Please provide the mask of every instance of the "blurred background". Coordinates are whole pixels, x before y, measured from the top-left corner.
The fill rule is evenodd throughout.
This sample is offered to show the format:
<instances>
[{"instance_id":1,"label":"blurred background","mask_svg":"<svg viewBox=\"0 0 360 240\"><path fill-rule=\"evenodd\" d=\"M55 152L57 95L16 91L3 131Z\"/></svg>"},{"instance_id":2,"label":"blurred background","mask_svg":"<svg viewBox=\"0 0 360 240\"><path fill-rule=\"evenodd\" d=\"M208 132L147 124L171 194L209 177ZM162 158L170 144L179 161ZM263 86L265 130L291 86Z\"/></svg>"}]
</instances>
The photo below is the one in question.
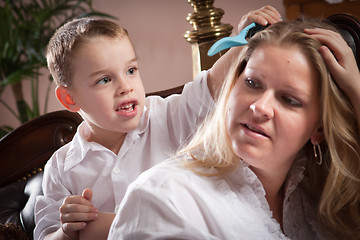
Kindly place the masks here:
<instances>
[{"instance_id":1,"label":"blurred background","mask_svg":"<svg viewBox=\"0 0 360 240\"><path fill-rule=\"evenodd\" d=\"M134 0L130 1L122 0L93 0L93 7L96 11L100 11L115 16L118 23L125 27L128 31L138 57L139 67L141 76L146 92L152 92L174 87L181 85L192 80L192 65L191 44L186 41L184 34L192 29L192 25L185 20L188 14L193 12L194 10L187 0ZM283 0L258 0L254 1L242 0L215 0L214 7L223 9L225 13L221 20L222 23L230 24L234 27L233 34L237 34L237 25L242 16L251 10L254 10L266 5L271 5L279 11L285 20L286 16ZM44 113L43 107L45 100L45 94L48 87L49 72L46 68L42 68L39 84L40 115ZM18 127L21 123L2 105L0 105L0 126L9 125L12 127ZM51 86L48 102L47 112L64 109L58 102L54 94L54 83ZM1 99L9 104L10 107L15 108L15 103L13 93L8 85L1 95ZM25 100L31 102L30 89L30 81L23 81Z\"/></svg>"}]
</instances>

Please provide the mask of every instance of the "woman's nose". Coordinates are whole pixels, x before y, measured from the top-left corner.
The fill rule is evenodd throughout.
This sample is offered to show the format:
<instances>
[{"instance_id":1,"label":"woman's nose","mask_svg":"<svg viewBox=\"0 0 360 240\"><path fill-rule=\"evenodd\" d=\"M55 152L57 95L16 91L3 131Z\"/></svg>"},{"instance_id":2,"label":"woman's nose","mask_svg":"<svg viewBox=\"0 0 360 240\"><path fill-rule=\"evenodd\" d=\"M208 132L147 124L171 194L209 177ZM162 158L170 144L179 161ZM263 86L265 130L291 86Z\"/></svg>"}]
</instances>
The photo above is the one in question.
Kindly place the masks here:
<instances>
[{"instance_id":1,"label":"woman's nose","mask_svg":"<svg viewBox=\"0 0 360 240\"><path fill-rule=\"evenodd\" d=\"M261 119L271 119L274 115L274 109L275 99L272 93L270 92L266 92L264 93L250 105L250 109L254 116Z\"/></svg>"}]
</instances>

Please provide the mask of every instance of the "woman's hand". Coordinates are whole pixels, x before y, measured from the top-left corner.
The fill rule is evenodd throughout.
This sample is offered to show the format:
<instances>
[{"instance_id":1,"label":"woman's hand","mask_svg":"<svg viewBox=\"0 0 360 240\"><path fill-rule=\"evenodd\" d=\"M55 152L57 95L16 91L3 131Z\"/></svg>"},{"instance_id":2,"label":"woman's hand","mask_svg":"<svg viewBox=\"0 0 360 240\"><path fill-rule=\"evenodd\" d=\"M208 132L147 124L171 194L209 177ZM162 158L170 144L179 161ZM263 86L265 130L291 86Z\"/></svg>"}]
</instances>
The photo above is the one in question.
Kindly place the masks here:
<instances>
[{"instance_id":1,"label":"woman's hand","mask_svg":"<svg viewBox=\"0 0 360 240\"><path fill-rule=\"evenodd\" d=\"M328 67L331 73L334 80L342 90L346 93L355 109L358 119L358 124L360 129L360 73L353 53L351 49L347 44L340 34L330 30L318 28L313 29L305 29L305 33L309 34L319 41L324 45L320 47L319 51Z\"/></svg>"},{"instance_id":2,"label":"woman's hand","mask_svg":"<svg viewBox=\"0 0 360 240\"><path fill-rule=\"evenodd\" d=\"M309 34L319 41L325 45L320 47L319 51L327 65L334 79L341 89L351 96L353 91L357 88L360 92L360 75L359 70L357 66L355 58L351 49L347 44L340 34L330 30L317 28L313 29L306 29L305 32Z\"/></svg>"}]
</instances>

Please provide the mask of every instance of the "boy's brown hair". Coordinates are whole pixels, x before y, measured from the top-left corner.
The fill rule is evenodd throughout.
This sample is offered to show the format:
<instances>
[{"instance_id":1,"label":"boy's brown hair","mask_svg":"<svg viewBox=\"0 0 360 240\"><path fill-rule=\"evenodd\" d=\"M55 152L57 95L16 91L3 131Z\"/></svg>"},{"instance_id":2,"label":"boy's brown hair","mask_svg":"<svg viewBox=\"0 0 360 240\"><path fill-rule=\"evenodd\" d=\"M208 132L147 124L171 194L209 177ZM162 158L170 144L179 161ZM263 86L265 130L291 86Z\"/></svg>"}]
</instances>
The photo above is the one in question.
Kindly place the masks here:
<instances>
[{"instance_id":1,"label":"boy's brown hair","mask_svg":"<svg viewBox=\"0 0 360 240\"><path fill-rule=\"evenodd\" d=\"M73 57L76 52L82 45L84 43L94 38L102 36L113 38L123 39L124 37L128 37L128 33L126 29L109 20L100 18L91 18L87 17L73 20L60 27L54 34L50 40L47 48L47 52L46 56L47 60L47 64L51 74L57 86L71 87L72 71L71 65Z\"/></svg>"}]
</instances>

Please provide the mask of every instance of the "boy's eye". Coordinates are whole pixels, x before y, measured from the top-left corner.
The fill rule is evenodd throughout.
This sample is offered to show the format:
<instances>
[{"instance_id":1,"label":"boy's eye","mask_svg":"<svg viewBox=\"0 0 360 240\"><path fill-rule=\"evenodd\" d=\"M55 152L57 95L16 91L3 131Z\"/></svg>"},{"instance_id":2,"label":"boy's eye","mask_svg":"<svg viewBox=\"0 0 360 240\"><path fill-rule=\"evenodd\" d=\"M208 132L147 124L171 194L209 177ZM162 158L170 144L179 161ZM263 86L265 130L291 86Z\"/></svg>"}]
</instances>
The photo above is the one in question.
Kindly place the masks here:
<instances>
[{"instance_id":1,"label":"boy's eye","mask_svg":"<svg viewBox=\"0 0 360 240\"><path fill-rule=\"evenodd\" d=\"M104 77L102 78L98 81L95 83L98 85L103 85L108 83L112 80L108 77Z\"/></svg>"},{"instance_id":2,"label":"boy's eye","mask_svg":"<svg viewBox=\"0 0 360 240\"><path fill-rule=\"evenodd\" d=\"M126 75L131 75L135 74L136 68L135 67L131 67L131 69L130 67L126 73Z\"/></svg>"},{"instance_id":3,"label":"boy's eye","mask_svg":"<svg viewBox=\"0 0 360 240\"><path fill-rule=\"evenodd\" d=\"M246 78L245 81L246 85L251 88L261 88L261 85L257 83L253 80L249 78Z\"/></svg>"}]
</instances>

